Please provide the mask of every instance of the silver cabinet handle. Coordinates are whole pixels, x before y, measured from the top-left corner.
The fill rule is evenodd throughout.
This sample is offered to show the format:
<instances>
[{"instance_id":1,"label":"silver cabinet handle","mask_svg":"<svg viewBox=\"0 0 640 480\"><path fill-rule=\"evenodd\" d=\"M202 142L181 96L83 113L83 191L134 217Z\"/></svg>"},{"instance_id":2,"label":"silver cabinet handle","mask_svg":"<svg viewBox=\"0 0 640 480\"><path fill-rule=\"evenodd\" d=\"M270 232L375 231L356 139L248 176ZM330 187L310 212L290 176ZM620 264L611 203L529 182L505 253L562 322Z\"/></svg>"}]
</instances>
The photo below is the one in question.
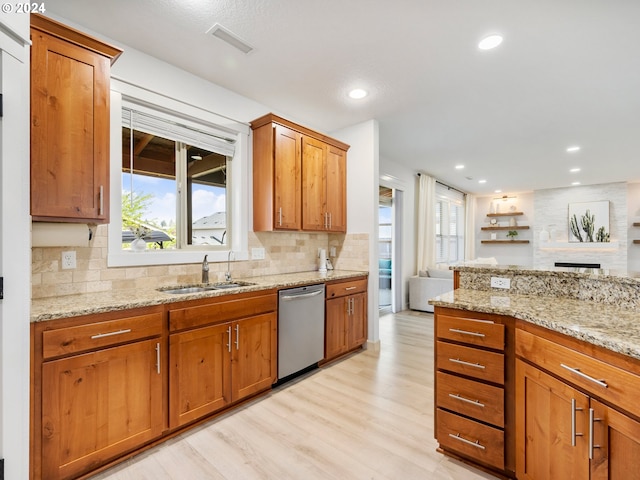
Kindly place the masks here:
<instances>
[{"instance_id":1,"label":"silver cabinet handle","mask_svg":"<svg viewBox=\"0 0 640 480\"><path fill-rule=\"evenodd\" d=\"M608 387L607 383L603 380L599 380L592 377L582 372L581 372L579 368L573 368L561 363L561 367L562 367L576 374L581 377L594 383L604 388L608 388Z\"/></svg>"},{"instance_id":2,"label":"silver cabinet handle","mask_svg":"<svg viewBox=\"0 0 640 480\"><path fill-rule=\"evenodd\" d=\"M328 227L328 215L326 211L324 214L324 228L327 229Z\"/></svg>"},{"instance_id":3,"label":"silver cabinet handle","mask_svg":"<svg viewBox=\"0 0 640 480\"><path fill-rule=\"evenodd\" d=\"M239 324L236 324L235 328L236 338L235 342L236 350L239 350Z\"/></svg>"},{"instance_id":4,"label":"silver cabinet handle","mask_svg":"<svg viewBox=\"0 0 640 480\"><path fill-rule=\"evenodd\" d=\"M589 459L592 460L595 447L596 448L601 448L601 445L594 445L594 422L602 420L599 418L595 418L595 412L593 408L589 408Z\"/></svg>"},{"instance_id":5,"label":"silver cabinet handle","mask_svg":"<svg viewBox=\"0 0 640 480\"><path fill-rule=\"evenodd\" d=\"M453 434L449 433L450 437L458 440L464 443L475 447L480 449L485 450L486 447L480 444L478 439L474 442L470 440L468 440L460 436L460 434Z\"/></svg>"},{"instance_id":6,"label":"silver cabinet handle","mask_svg":"<svg viewBox=\"0 0 640 480\"><path fill-rule=\"evenodd\" d=\"M481 369L487 368L483 365L478 363L474 363L468 362L458 359L449 358L449 361L455 363L463 365Z\"/></svg>"},{"instance_id":7,"label":"silver cabinet handle","mask_svg":"<svg viewBox=\"0 0 640 480\"><path fill-rule=\"evenodd\" d=\"M227 346L228 348L228 352L231 353L231 341L232 343L231 336L231 326L229 326L227 330L228 336L228 342Z\"/></svg>"},{"instance_id":8,"label":"silver cabinet handle","mask_svg":"<svg viewBox=\"0 0 640 480\"><path fill-rule=\"evenodd\" d=\"M572 397L571 402L571 445L575 447L576 445L576 436L583 436L583 433L576 433L576 412L584 410L582 408L576 407L576 399Z\"/></svg>"},{"instance_id":9,"label":"silver cabinet handle","mask_svg":"<svg viewBox=\"0 0 640 480\"><path fill-rule=\"evenodd\" d=\"M455 394L449 393L449 397L468 403L484 408L485 404L482 403L478 400L472 400L464 397L458 394Z\"/></svg>"},{"instance_id":10,"label":"silver cabinet handle","mask_svg":"<svg viewBox=\"0 0 640 480\"><path fill-rule=\"evenodd\" d=\"M157 341L155 351L156 349L156 362L157 374L160 374L161 372L161 362L160 357L161 359L160 347L160 343L158 342Z\"/></svg>"},{"instance_id":11,"label":"silver cabinet handle","mask_svg":"<svg viewBox=\"0 0 640 480\"><path fill-rule=\"evenodd\" d=\"M473 336L480 337L485 337L486 335L482 333L478 332L474 332L468 331L452 328L449 329L450 332Z\"/></svg>"},{"instance_id":12,"label":"silver cabinet handle","mask_svg":"<svg viewBox=\"0 0 640 480\"><path fill-rule=\"evenodd\" d=\"M280 207L279 210L279 226L282 226L282 207Z\"/></svg>"},{"instance_id":13,"label":"silver cabinet handle","mask_svg":"<svg viewBox=\"0 0 640 480\"><path fill-rule=\"evenodd\" d=\"M351 286L349 287L345 287L345 291L349 291L353 290L357 288L356 286Z\"/></svg>"},{"instance_id":14,"label":"silver cabinet handle","mask_svg":"<svg viewBox=\"0 0 640 480\"><path fill-rule=\"evenodd\" d=\"M101 333L94 335L93 335L89 338L93 339L96 339L113 336L123 334L130 333L132 329L124 329L120 330L106 333Z\"/></svg>"},{"instance_id":15,"label":"silver cabinet handle","mask_svg":"<svg viewBox=\"0 0 640 480\"><path fill-rule=\"evenodd\" d=\"M329 211L328 216L328 229L331 229L332 225L332 215Z\"/></svg>"},{"instance_id":16,"label":"silver cabinet handle","mask_svg":"<svg viewBox=\"0 0 640 480\"><path fill-rule=\"evenodd\" d=\"M280 300L294 300L298 299L311 297L316 296L323 293L322 289L317 291L303 294L293 295L287 295L279 296Z\"/></svg>"},{"instance_id":17,"label":"silver cabinet handle","mask_svg":"<svg viewBox=\"0 0 640 480\"><path fill-rule=\"evenodd\" d=\"M103 185L100 185L99 190L99 215L103 215L104 213L104 190Z\"/></svg>"}]
</instances>

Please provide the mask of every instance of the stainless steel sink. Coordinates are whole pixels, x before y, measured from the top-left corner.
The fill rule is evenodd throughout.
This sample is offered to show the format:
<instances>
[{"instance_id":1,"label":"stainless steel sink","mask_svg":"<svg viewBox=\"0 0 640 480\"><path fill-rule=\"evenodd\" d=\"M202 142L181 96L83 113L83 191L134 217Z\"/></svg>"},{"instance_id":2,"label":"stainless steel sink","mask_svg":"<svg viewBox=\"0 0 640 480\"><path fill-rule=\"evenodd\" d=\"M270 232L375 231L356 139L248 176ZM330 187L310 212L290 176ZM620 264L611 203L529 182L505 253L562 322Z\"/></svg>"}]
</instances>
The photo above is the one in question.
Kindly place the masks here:
<instances>
[{"instance_id":1,"label":"stainless steel sink","mask_svg":"<svg viewBox=\"0 0 640 480\"><path fill-rule=\"evenodd\" d=\"M160 288L158 290L164 293L175 294L184 294L199 293L218 290L238 288L246 286L256 285L248 282L237 281L239 282L227 282L197 286L188 286L175 288L169 287Z\"/></svg>"}]
</instances>

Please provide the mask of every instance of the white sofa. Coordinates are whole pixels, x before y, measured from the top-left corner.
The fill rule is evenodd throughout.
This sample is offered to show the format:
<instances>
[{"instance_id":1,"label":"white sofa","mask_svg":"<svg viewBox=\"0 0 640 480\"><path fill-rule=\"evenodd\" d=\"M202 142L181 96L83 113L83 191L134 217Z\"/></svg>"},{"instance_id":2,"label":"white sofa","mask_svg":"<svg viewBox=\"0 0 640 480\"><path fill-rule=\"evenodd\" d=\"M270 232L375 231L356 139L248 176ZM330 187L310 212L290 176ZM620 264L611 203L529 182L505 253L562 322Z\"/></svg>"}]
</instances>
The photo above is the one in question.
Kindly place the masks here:
<instances>
[{"instance_id":1,"label":"white sofa","mask_svg":"<svg viewBox=\"0 0 640 480\"><path fill-rule=\"evenodd\" d=\"M429 312L435 311L433 305L429 305L428 300L436 297L442 294L453 290L453 270L430 269L422 272L415 276L409 278L409 297L410 309Z\"/></svg>"}]
</instances>

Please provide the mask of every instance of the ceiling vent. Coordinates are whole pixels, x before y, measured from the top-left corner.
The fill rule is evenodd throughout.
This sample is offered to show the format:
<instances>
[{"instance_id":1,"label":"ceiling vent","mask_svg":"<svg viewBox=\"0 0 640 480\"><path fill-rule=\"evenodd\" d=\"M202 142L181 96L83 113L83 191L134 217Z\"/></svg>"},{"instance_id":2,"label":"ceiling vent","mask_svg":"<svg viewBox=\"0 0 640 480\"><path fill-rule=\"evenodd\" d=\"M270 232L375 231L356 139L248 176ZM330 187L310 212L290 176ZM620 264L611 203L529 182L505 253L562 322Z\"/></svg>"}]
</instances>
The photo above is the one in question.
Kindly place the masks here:
<instances>
[{"instance_id":1,"label":"ceiling vent","mask_svg":"<svg viewBox=\"0 0 640 480\"><path fill-rule=\"evenodd\" d=\"M235 34L221 25L216 22L206 33L218 38L230 45L246 54L252 51L254 48Z\"/></svg>"}]
</instances>

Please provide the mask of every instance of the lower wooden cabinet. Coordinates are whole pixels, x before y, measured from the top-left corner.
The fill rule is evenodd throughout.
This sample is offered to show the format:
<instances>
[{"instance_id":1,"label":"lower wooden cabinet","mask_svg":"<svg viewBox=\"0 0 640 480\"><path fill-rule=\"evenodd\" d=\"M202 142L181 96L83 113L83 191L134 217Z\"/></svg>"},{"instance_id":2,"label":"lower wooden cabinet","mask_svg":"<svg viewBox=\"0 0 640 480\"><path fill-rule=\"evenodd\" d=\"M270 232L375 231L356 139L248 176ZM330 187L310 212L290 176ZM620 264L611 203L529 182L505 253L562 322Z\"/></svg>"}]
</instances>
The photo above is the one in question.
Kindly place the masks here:
<instances>
[{"instance_id":1,"label":"lower wooden cabinet","mask_svg":"<svg viewBox=\"0 0 640 480\"><path fill-rule=\"evenodd\" d=\"M327 286L326 290L325 323L325 360L331 360L362 346L366 342L367 334L367 278L332 284Z\"/></svg>"}]
</instances>

